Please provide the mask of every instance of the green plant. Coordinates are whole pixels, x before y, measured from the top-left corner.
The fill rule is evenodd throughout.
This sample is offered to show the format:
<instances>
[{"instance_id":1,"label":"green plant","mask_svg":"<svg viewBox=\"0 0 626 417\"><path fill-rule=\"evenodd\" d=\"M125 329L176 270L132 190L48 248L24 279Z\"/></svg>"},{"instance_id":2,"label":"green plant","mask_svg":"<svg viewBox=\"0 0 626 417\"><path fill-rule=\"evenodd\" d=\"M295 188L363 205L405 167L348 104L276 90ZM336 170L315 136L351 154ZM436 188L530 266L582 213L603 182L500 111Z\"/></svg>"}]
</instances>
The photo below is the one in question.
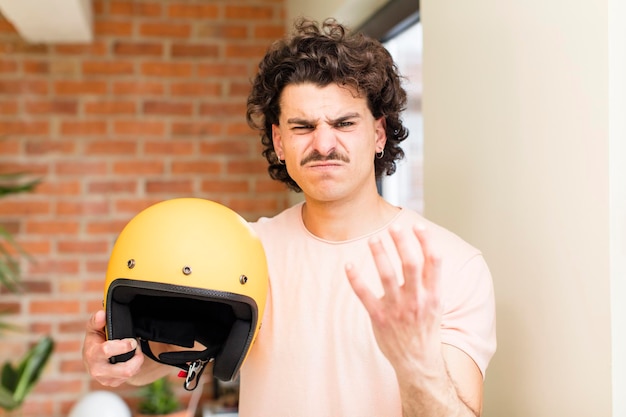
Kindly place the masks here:
<instances>
[{"instance_id":1,"label":"green plant","mask_svg":"<svg viewBox=\"0 0 626 417\"><path fill-rule=\"evenodd\" d=\"M139 405L139 412L146 415L165 415L181 409L181 405L173 391L171 384L167 377L163 377L154 381L140 390L141 398Z\"/></svg>"},{"instance_id":2,"label":"green plant","mask_svg":"<svg viewBox=\"0 0 626 417\"><path fill-rule=\"evenodd\" d=\"M11 410L18 408L23 402L30 391L36 383L52 352L54 344L50 337L46 337L41 340L23 357L18 366L14 368L11 364L7 362L3 365L0 377L0 408Z\"/></svg>"},{"instance_id":3,"label":"green plant","mask_svg":"<svg viewBox=\"0 0 626 417\"><path fill-rule=\"evenodd\" d=\"M13 410L21 406L27 395L36 384L54 348L54 341L49 337L45 337L27 352L15 368L10 362L4 363L0 374L0 408L7 410ZM0 224L0 290L3 286L12 292L19 292L20 270L17 255L27 255L13 239L10 233ZM13 194L32 191L41 180L28 180L26 174L18 173L14 174L0 174L0 198ZM10 329L16 331L15 327L0 321L0 331Z\"/></svg>"},{"instance_id":4,"label":"green plant","mask_svg":"<svg viewBox=\"0 0 626 417\"><path fill-rule=\"evenodd\" d=\"M27 255L15 241L14 241L10 233L0 224L0 287L3 286L9 290L14 292L18 290L20 273L18 260L14 254ZM28 180L26 173L14 173L12 174L0 174L0 198L17 193L30 192L39 184L40 179Z\"/></svg>"}]
</instances>

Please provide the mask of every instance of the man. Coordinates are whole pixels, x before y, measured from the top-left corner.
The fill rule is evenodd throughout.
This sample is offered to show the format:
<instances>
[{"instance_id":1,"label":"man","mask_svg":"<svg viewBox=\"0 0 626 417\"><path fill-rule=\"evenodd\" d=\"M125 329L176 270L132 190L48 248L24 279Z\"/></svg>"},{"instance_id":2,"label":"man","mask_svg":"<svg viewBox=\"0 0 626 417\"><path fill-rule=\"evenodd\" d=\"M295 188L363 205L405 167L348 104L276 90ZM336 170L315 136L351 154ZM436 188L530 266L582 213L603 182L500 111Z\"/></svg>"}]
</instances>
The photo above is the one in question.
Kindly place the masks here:
<instances>
[{"instance_id":1,"label":"man","mask_svg":"<svg viewBox=\"0 0 626 417\"><path fill-rule=\"evenodd\" d=\"M399 118L407 100L391 56L379 42L349 31L331 19L321 25L302 19L291 38L273 44L260 64L248 102L248 122L260 132L271 177L304 194L304 201L272 218L253 223L266 251L270 277L270 292L261 330L241 371L240 415L244 417L322 416L371 417L392 416L472 416L481 414L483 377L496 345L493 290L490 274L480 252L449 232L409 210L392 206L377 194L376 177L395 172L395 161L404 156L399 144L409 135ZM104 341L104 313L98 311L89 322L84 347L84 360L93 377L106 385L143 384L169 371L138 353L128 362L110 365L107 358L136 348L135 340Z\"/></svg>"}]
</instances>

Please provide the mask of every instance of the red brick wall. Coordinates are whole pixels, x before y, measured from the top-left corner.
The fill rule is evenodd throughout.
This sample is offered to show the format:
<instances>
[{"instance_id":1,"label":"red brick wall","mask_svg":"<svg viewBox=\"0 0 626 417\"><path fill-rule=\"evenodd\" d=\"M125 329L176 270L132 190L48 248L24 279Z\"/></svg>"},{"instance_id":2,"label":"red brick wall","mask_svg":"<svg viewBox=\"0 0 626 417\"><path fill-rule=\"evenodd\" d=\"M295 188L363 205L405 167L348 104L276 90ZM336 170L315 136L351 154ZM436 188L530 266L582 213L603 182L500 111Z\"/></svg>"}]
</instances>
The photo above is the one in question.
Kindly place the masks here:
<instances>
[{"instance_id":1,"label":"red brick wall","mask_svg":"<svg viewBox=\"0 0 626 417\"><path fill-rule=\"evenodd\" d=\"M18 296L1 292L0 305L13 311L8 320L21 325L27 331L0 335L0 361L14 360L45 333L53 335L57 348L43 377L23 409L23 416L66 416L74 402L89 390L102 389L85 374L80 355L84 326L90 314L101 306L104 274L113 241L125 223L140 210L157 201L180 196L195 196L211 199L231 207L250 220L276 213L288 205L285 187L269 179L257 135L245 123L245 105L251 75L269 43L284 32L284 6L282 0L215 0L127 1L103 0L94 2L95 40L90 44L31 45L22 41L9 22L0 17L0 137L0 172L29 171L44 180L34 193L0 199L0 223L10 229L35 262L22 262L26 292ZM129 397L134 391L128 388L118 391Z\"/></svg>"}]
</instances>

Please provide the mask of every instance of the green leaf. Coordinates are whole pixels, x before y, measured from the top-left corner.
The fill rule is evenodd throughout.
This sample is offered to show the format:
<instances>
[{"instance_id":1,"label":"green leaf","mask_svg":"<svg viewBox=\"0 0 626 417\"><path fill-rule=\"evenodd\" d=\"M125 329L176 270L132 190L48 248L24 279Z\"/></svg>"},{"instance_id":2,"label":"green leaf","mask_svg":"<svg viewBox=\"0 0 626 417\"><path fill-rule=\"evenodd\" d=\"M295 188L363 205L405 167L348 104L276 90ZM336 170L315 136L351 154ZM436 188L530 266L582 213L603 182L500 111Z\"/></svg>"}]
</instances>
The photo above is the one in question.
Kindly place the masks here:
<instances>
[{"instance_id":1,"label":"green leaf","mask_svg":"<svg viewBox=\"0 0 626 417\"><path fill-rule=\"evenodd\" d=\"M53 340L49 337L45 337L29 350L17 367L13 368L8 362L4 364L1 377L2 389L9 393L10 401L8 399L2 400L6 395L0 393L0 406L7 409L12 409L20 406L30 391L35 385L52 353L54 346Z\"/></svg>"}]
</instances>

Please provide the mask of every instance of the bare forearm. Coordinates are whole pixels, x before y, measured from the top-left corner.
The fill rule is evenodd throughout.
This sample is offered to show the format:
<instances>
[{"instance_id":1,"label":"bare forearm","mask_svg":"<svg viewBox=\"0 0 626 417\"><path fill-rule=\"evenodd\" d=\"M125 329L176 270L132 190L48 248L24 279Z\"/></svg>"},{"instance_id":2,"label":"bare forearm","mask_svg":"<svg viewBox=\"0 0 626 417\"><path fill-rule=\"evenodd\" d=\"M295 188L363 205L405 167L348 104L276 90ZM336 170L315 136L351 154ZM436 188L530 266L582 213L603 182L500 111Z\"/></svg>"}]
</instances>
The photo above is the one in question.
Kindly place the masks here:
<instances>
[{"instance_id":1,"label":"bare forearm","mask_svg":"<svg viewBox=\"0 0 626 417\"><path fill-rule=\"evenodd\" d=\"M471 409L459 396L450 378L447 374L433 378L418 378L416 383L405 383L400 385L403 417L475 417L480 416L480 411Z\"/></svg>"}]
</instances>

